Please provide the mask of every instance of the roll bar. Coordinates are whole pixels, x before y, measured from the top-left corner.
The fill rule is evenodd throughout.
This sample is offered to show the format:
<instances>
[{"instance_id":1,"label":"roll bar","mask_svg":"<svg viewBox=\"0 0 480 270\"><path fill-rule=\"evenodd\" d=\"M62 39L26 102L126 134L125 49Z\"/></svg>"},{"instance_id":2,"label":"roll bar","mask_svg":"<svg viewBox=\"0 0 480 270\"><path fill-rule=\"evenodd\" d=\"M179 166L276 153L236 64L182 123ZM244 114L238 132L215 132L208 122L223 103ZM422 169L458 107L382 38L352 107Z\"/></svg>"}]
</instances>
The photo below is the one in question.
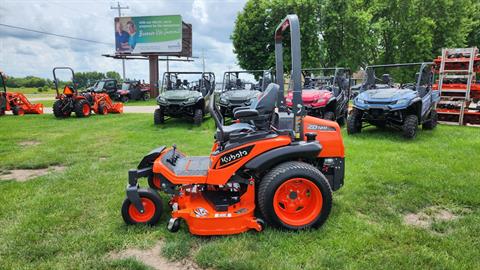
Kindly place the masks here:
<instances>
[{"instance_id":1,"label":"roll bar","mask_svg":"<svg viewBox=\"0 0 480 270\"><path fill-rule=\"evenodd\" d=\"M72 74L72 81L73 87L72 85L74 92L75 90L75 94L77 94L77 88L75 82L75 77L73 69L69 67L54 67L52 73L53 71L54 82L56 90L57 95L59 95L58 82L56 75L56 71L59 70L70 70Z\"/></svg>"},{"instance_id":2,"label":"roll bar","mask_svg":"<svg viewBox=\"0 0 480 270\"><path fill-rule=\"evenodd\" d=\"M303 140L303 118L305 114L305 109L303 105L302 98L301 71L301 51L300 28L298 16L294 14L286 16L276 29L274 38L275 38L276 79L276 81L280 88L279 95L277 101L277 105L279 112L286 112L287 108L285 104L284 90L283 49L283 33L288 29L290 29L291 48L291 59L292 63L291 72L291 80L293 80L293 104L292 109L294 116L294 124L293 129L296 140Z\"/></svg>"},{"instance_id":3,"label":"roll bar","mask_svg":"<svg viewBox=\"0 0 480 270\"><path fill-rule=\"evenodd\" d=\"M2 80L3 90L5 94L7 91L6 87L6 83L5 78L3 72L0 72L0 76Z\"/></svg>"}]
</instances>

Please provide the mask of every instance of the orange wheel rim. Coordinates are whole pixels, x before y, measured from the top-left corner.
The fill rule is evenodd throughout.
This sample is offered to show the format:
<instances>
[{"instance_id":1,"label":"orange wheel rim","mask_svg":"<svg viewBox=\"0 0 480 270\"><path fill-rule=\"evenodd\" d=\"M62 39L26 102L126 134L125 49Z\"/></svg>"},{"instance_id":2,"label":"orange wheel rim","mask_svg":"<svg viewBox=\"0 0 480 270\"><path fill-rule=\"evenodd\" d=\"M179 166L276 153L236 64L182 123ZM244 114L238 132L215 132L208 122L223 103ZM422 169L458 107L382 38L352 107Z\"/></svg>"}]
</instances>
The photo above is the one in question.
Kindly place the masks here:
<instances>
[{"instance_id":1,"label":"orange wheel rim","mask_svg":"<svg viewBox=\"0 0 480 270\"><path fill-rule=\"evenodd\" d=\"M323 197L321 192L317 185L310 180L303 178L293 178L281 184L277 189L274 195L273 204L274 210L279 219L286 224L293 226L304 226L314 221L320 214L323 204Z\"/></svg>"},{"instance_id":2,"label":"orange wheel rim","mask_svg":"<svg viewBox=\"0 0 480 270\"><path fill-rule=\"evenodd\" d=\"M138 223L143 223L147 222L152 219L155 214L156 208L156 207L153 201L147 198L141 198L141 201L144 208L144 213L140 213L135 207L133 204L130 204L128 211L129 214L133 221L134 221Z\"/></svg>"},{"instance_id":3,"label":"orange wheel rim","mask_svg":"<svg viewBox=\"0 0 480 270\"><path fill-rule=\"evenodd\" d=\"M88 115L90 111L90 106L88 104L84 104L82 110L83 108L83 113L84 115Z\"/></svg>"}]
</instances>

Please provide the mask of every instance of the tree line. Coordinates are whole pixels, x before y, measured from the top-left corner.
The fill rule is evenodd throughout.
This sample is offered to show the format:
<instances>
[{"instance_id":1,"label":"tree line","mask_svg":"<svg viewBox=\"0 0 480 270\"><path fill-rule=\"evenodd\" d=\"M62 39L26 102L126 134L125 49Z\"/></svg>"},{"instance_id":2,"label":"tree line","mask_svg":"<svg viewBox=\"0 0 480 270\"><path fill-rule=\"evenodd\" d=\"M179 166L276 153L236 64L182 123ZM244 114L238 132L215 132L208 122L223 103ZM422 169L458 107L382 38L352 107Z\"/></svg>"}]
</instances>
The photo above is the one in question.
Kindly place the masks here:
<instances>
[{"instance_id":1,"label":"tree line","mask_svg":"<svg viewBox=\"0 0 480 270\"><path fill-rule=\"evenodd\" d=\"M9 76L6 81L6 86L10 88L18 88L22 87L33 88L38 88L39 91L48 91L48 89L55 88L53 80L33 76L19 77L11 77ZM109 71L105 73L93 71L94 72L79 72L75 73L75 82L78 84L78 88L84 88L92 85L95 81L107 78L111 78L116 79L119 81L122 79L119 73L115 71ZM59 81L59 85L63 85L72 83L70 81Z\"/></svg>"},{"instance_id":2,"label":"tree line","mask_svg":"<svg viewBox=\"0 0 480 270\"><path fill-rule=\"evenodd\" d=\"M249 0L237 17L231 37L239 65L245 69L267 69L275 66L273 32L280 21L288 14L295 13L299 16L301 28L302 62L303 67L325 67L342 66L356 70L369 64L380 64L431 61L440 54L443 47L459 47L480 46L480 1L476 0ZM285 69L289 70L290 52L288 46L285 50Z\"/></svg>"}]
</instances>

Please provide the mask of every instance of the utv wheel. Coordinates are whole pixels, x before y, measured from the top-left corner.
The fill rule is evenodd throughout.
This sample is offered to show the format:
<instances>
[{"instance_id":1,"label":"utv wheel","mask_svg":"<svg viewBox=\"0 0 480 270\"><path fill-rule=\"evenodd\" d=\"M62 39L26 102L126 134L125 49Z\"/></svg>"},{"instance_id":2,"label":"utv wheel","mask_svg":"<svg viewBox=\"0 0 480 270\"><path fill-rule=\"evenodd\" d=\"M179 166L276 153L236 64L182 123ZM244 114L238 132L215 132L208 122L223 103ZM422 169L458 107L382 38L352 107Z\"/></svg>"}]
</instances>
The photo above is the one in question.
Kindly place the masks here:
<instances>
[{"instance_id":1,"label":"utv wheel","mask_svg":"<svg viewBox=\"0 0 480 270\"><path fill-rule=\"evenodd\" d=\"M127 103L129 100L128 96L125 95L121 97L121 102L123 103Z\"/></svg>"},{"instance_id":2,"label":"utv wheel","mask_svg":"<svg viewBox=\"0 0 480 270\"><path fill-rule=\"evenodd\" d=\"M87 100L83 99L81 99L77 101L74 106L74 110L76 115L76 117L82 118L80 117L89 117L91 112L91 109L90 105Z\"/></svg>"},{"instance_id":3,"label":"utv wheel","mask_svg":"<svg viewBox=\"0 0 480 270\"><path fill-rule=\"evenodd\" d=\"M323 119L333 121L335 121L336 117L335 119L335 115L334 112L328 111L323 115Z\"/></svg>"},{"instance_id":4,"label":"utv wheel","mask_svg":"<svg viewBox=\"0 0 480 270\"><path fill-rule=\"evenodd\" d=\"M408 139L412 139L415 138L417 132L418 124L418 117L415 115L410 115L406 116L403 126L402 125L403 136Z\"/></svg>"},{"instance_id":5,"label":"utv wheel","mask_svg":"<svg viewBox=\"0 0 480 270\"><path fill-rule=\"evenodd\" d=\"M354 108L352 111L351 115L347 118L347 133L350 134L360 133L362 128L362 112L359 110Z\"/></svg>"},{"instance_id":6,"label":"utv wheel","mask_svg":"<svg viewBox=\"0 0 480 270\"><path fill-rule=\"evenodd\" d=\"M162 109L161 108L157 108L154 112L154 124L156 125L165 123L164 122L164 114Z\"/></svg>"},{"instance_id":7,"label":"utv wheel","mask_svg":"<svg viewBox=\"0 0 480 270\"><path fill-rule=\"evenodd\" d=\"M154 225L158 223L163 212L163 208L161 199L159 195L154 191L150 189L139 189L138 191L144 210L143 214L137 210L130 200L126 198L123 203L121 213L122 211L122 216L126 224L132 225L135 224L141 224Z\"/></svg>"},{"instance_id":8,"label":"utv wheel","mask_svg":"<svg viewBox=\"0 0 480 270\"><path fill-rule=\"evenodd\" d=\"M200 109L195 109L193 122L194 122L195 125L200 126L203 120L203 111Z\"/></svg>"},{"instance_id":9,"label":"utv wheel","mask_svg":"<svg viewBox=\"0 0 480 270\"><path fill-rule=\"evenodd\" d=\"M342 117L338 118L337 121L340 126L344 126L347 120L348 116L348 112L346 109Z\"/></svg>"},{"instance_id":10,"label":"utv wheel","mask_svg":"<svg viewBox=\"0 0 480 270\"><path fill-rule=\"evenodd\" d=\"M20 106L16 106L12 108L12 112L14 115L23 116L25 113L23 109L23 108L20 107Z\"/></svg>"},{"instance_id":11,"label":"utv wheel","mask_svg":"<svg viewBox=\"0 0 480 270\"><path fill-rule=\"evenodd\" d=\"M55 117L58 118L63 118L70 117L72 111L66 108L64 110L64 105L62 101L63 100L56 100L53 105L53 112Z\"/></svg>"},{"instance_id":12,"label":"utv wheel","mask_svg":"<svg viewBox=\"0 0 480 270\"><path fill-rule=\"evenodd\" d=\"M311 165L303 162L293 161L283 163L274 168L266 174L260 183L258 194L258 203L260 212L268 224L278 228L283 228L291 230L299 230L311 228L318 228L325 222L329 215L332 205L332 192L329 184L326 178L318 169Z\"/></svg>"},{"instance_id":13,"label":"utv wheel","mask_svg":"<svg viewBox=\"0 0 480 270\"><path fill-rule=\"evenodd\" d=\"M102 115L106 115L108 114L108 110L105 105L105 103L104 105L103 103L99 105L98 109L98 113Z\"/></svg>"},{"instance_id":14,"label":"utv wheel","mask_svg":"<svg viewBox=\"0 0 480 270\"><path fill-rule=\"evenodd\" d=\"M143 96L143 100L146 101L150 99L150 94L149 93L145 93Z\"/></svg>"},{"instance_id":15,"label":"utv wheel","mask_svg":"<svg viewBox=\"0 0 480 270\"><path fill-rule=\"evenodd\" d=\"M434 110L433 109L430 113L429 119L423 123L422 128L427 130L431 130L435 128L437 125L438 119L438 115L436 111Z\"/></svg>"}]
</instances>

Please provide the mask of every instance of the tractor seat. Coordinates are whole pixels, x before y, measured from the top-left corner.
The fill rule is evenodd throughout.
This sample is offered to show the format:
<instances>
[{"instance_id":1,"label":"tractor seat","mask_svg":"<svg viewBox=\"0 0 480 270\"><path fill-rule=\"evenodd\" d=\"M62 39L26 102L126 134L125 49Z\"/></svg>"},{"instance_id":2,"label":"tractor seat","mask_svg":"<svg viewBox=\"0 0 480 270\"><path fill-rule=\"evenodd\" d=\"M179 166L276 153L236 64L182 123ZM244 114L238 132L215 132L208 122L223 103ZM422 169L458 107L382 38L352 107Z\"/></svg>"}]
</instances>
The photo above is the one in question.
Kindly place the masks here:
<instances>
[{"instance_id":1,"label":"tractor seat","mask_svg":"<svg viewBox=\"0 0 480 270\"><path fill-rule=\"evenodd\" d=\"M222 141L227 141L233 138L237 138L259 130L264 130L269 129L278 97L279 85L271 83L256 101L252 102L251 106L245 107L234 108L234 117L240 120L240 123L235 123L228 126L222 126L223 132L223 136L222 138L220 132L217 132L216 138Z\"/></svg>"}]
</instances>

